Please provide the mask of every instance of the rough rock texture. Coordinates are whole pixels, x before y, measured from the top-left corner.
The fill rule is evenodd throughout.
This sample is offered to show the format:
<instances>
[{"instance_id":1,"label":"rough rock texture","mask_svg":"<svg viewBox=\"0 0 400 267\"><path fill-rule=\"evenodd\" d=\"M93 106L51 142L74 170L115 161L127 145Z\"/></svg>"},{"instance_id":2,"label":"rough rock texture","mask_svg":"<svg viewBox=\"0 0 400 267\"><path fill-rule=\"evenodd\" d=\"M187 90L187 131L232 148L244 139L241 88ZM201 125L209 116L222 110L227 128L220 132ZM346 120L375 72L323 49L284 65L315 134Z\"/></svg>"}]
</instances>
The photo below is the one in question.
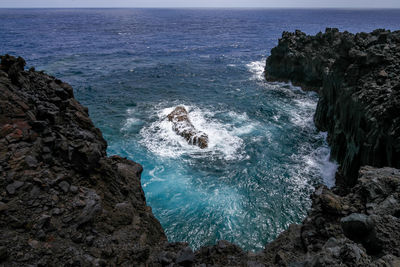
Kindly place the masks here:
<instances>
[{"instance_id":1,"label":"rough rock texture","mask_svg":"<svg viewBox=\"0 0 400 267\"><path fill-rule=\"evenodd\" d=\"M281 266L400 266L400 218L399 214L400 206L400 170L391 168L384 168L362 167L360 171L359 183L351 189L350 193L342 197L333 193L324 186L320 186L312 196L313 204L308 216L301 225L294 225L284 232L274 241L266 246L264 263L268 266L276 265Z\"/></svg>"},{"instance_id":2,"label":"rough rock texture","mask_svg":"<svg viewBox=\"0 0 400 267\"><path fill-rule=\"evenodd\" d=\"M303 81L300 74L286 78L313 88L322 86L316 121L321 128L329 131L330 139L349 182L343 186L348 190L330 189L320 185L312 196L313 205L306 219L299 225L292 225L258 253L245 252L237 246L226 241L220 241L215 245L192 251L186 243L168 243L161 227L146 204L140 181L141 166L126 159L106 156L106 143L89 118L88 111L74 99L72 87L44 73L23 70L25 63L23 59L3 55L0 69L0 266L255 266L400 266L400 169L362 166L357 175L352 174L366 160L379 155L384 157L380 162L372 161L375 166L388 165L397 166L398 148L399 113L387 112L398 109L398 90L392 86L390 95L385 95L389 88L384 85L398 84L398 77L390 66L396 63L397 55L392 56L393 63L385 62L385 72L379 71L378 83L373 82L375 67L369 72L365 71L366 82L360 79L352 88L344 86L346 78L339 81L339 61L345 60L339 54L328 68L327 74L319 82L317 73L320 69L316 67L306 71L307 82ZM301 71L283 51L297 43L297 39L310 39L301 32L285 34L269 61L277 66L276 74L266 72L269 78L285 80L280 74L293 67L295 73ZM328 30L323 39L336 40L342 35L356 37L349 34L340 34L334 30ZM359 126L351 124L369 116L376 119L363 123L361 138ZM360 34L364 40L374 35L379 46L382 30L370 35ZM396 40L398 33L389 33L385 36L391 45ZM363 140L362 147L371 143L375 149L356 148L358 140ZM343 134L342 144L335 139L338 132ZM385 97L377 102L372 97L376 95ZM345 109L347 118L337 115ZM359 161L351 160L351 155L357 155ZM390 115L391 121L379 117ZM376 140L375 131L381 129ZM347 92L352 97L342 98ZM300 45L291 52L301 49ZM390 47L395 52L398 47ZM358 68L364 70L363 64ZM374 50L378 54L378 46Z\"/></svg>"},{"instance_id":3,"label":"rough rock texture","mask_svg":"<svg viewBox=\"0 0 400 267\"><path fill-rule=\"evenodd\" d=\"M25 61L21 58L15 58L7 55L1 57L0 72L0 266L187 266L212 264L216 266L244 266L249 262L255 266L260 265L259 256L244 251L240 248L226 241L221 241L215 246L203 248L194 253L186 243L168 243L162 227L146 203L140 180L142 168L139 164L117 156L106 157L107 144L88 116L88 110L74 98L71 86L55 78L33 69L24 72Z\"/></svg>"},{"instance_id":4,"label":"rough rock texture","mask_svg":"<svg viewBox=\"0 0 400 267\"><path fill-rule=\"evenodd\" d=\"M9 266L77 266L113 265L138 266L149 261L149 254L167 241L160 224L155 218L146 203L140 180L142 169L140 165L120 157L106 157L106 143L101 134L88 117L88 110L77 102L73 96L73 90L69 85L48 75L31 70L23 71L25 63L23 59L3 55L0 68L0 265Z\"/></svg>"},{"instance_id":5,"label":"rough rock texture","mask_svg":"<svg viewBox=\"0 0 400 267\"><path fill-rule=\"evenodd\" d=\"M173 123L173 129L176 133L184 138L189 144L196 145L203 149L208 147L208 135L202 132L195 129L189 118L187 110L183 106L178 106L167 116L168 120Z\"/></svg>"},{"instance_id":6,"label":"rough rock texture","mask_svg":"<svg viewBox=\"0 0 400 267\"><path fill-rule=\"evenodd\" d=\"M353 34L328 28L325 33L320 33L315 36L308 36L300 31L294 33L284 32L277 47L271 50L271 56L267 59L265 71L267 80L274 81L292 81L294 85L299 85L306 89L319 91L320 97L315 117L316 126L323 131L328 131L328 140L332 149L332 157L337 160L340 165L341 175L345 178L341 181L354 186L360 166L367 165L379 167L389 166L400 169L400 31L392 32L384 30L376 30L370 34L364 33Z\"/></svg>"},{"instance_id":7,"label":"rough rock texture","mask_svg":"<svg viewBox=\"0 0 400 267\"><path fill-rule=\"evenodd\" d=\"M320 33L315 36L308 36L299 31L292 33L284 32L277 47L273 49L266 63L265 74L268 81L291 81L302 88L318 91L320 98L315 116L316 127L328 131L328 139L332 148L332 156L340 163L339 186L331 190L323 186L318 187L312 196L313 205L302 225L292 226L271 243L266 246L264 264L283 266L400 266L400 224L400 170L392 168L374 168L386 166L400 168L400 32L377 30L370 34L362 33L354 35L347 32L341 33L336 29L327 29L325 33ZM372 165L376 167L369 167L364 165Z\"/></svg>"}]
</instances>

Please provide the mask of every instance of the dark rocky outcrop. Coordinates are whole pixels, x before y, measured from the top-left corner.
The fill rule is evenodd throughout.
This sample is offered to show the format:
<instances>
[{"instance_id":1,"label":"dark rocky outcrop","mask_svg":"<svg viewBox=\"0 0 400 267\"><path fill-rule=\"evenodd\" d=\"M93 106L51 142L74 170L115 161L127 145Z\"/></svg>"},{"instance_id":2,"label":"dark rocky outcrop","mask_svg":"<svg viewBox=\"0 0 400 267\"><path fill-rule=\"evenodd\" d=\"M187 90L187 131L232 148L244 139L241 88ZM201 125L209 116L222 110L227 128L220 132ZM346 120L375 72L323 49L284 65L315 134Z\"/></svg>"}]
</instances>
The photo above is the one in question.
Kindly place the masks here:
<instances>
[{"instance_id":1,"label":"dark rocky outcrop","mask_svg":"<svg viewBox=\"0 0 400 267\"><path fill-rule=\"evenodd\" d=\"M7 55L1 57L0 72L0 266L192 266L205 264L243 266L248 260L257 263L257 257L226 241L219 242L216 246L203 248L195 252L185 243L169 243L160 224L147 205L140 181L142 168L138 163L116 156L106 157L107 144L99 129L95 128L88 115L88 109L81 105L74 97L71 86L55 78L33 69L24 72L25 61L21 58L15 58Z\"/></svg>"},{"instance_id":2,"label":"dark rocky outcrop","mask_svg":"<svg viewBox=\"0 0 400 267\"><path fill-rule=\"evenodd\" d=\"M267 62L267 77L271 80L287 80L319 91L321 96L315 120L319 128L328 130L333 153L340 163L347 182L332 191L324 186L318 186L312 196L312 207L302 225L292 225L258 253L245 252L237 246L226 241L220 241L215 245L192 251L186 243L169 243L160 225L147 205L140 182L141 165L123 158L106 156L106 143L101 134L88 117L88 110L75 100L71 86L55 78L34 70L24 71L25 60L3 55L0 71L0 266L400 266L400 170L393 168L375 168L385 165L397 167L399 118L398 97L397 54L386 51L386 43L392 51L398 51L398 47L393 47L399 34L380 31L370 34L353 35L330 30L318 37L308 37L300 32L285 34ZM172 113L170 120L177 120L188 112ZM360 166L369 162L376 167ZM342 74L343 68L348 62L352 62ZM351 72L352 67L358 69L357 75ZM373 52L363 51L369 46ZM354 62L351 55L358 55ZM382 61L381 53L387 58Z\"/></svg>"},{"instance_id":3,"label":"dark rocky outcrop","mask_svg":"<svg viewBox=\"0 0 400 267\"><path fill-rule=\"evenodd\" d=\"M400 253L399 249L400 237L399 225L400 221L398 213L400 206L400 171L392 168L383 168L363 167L360 171L359 181L346 196L338 196L324 186L320 186L312 196L313 204L308 216L301 225L294 225L284 232L274 241L266 246L264 262L269 266L397 266L400 262Z\"/></svg>"},{"instance_id":4,"label":"dark rocky outcrop","mask_svg":"<svg viewBox=\"0 0 400 267\"><path fill-rule=\"evenodd\" d=\"M203 149L208 147L208 135L202 132L195 129L189 118L187 110L183 106L178 106L167 116L168 120L173 123L173 129L176 133L184 138L189 144L196 145Z\"/></svg>"},{"instance_id":5,"label":"dark rocky outcrop","mask_svg":"<svg viewBox=\"0 0 400 267\"><path fill-rule=\"evenodd\" d=\"M284 32L277 47L271 50L271 56L267 59L265 71L267 80L274 81L291 81L296 85L319 92L320 97L315 116L315 124L320 130L328 132L328 140L332 149L332 157L337 160L340 165L341 174L345 178L341 181L354 186L360 166L367 165L379 167L390 166L400 169L400 31L392 32L384 30L377 30L369 34L365 33L352 34L347 32L340 32L336 29L327 29L325 33L320 33L315 36L308 36L300 31L294 33Z\"/></svg>"},{"instance_id":6,"label":"dark rocky outcrop","mask_svg":"<svg viewBox=\"0 0 400 267\"><path fill-rule=\"evenodd\" d=\"M264 253L266 262L271 265L294 266L400 266L399 240L400 232L398 228L400 221L398 211L400 203L400 170L392 168L374 168L386 166L400 167L400 45L400 32L377 30L370 34L362 33L354 35L347 32L341 33L336 29L327 29L325 33L309 36L299 31L292 33L284 32L277 47L273 49L266 63L265 74L267 81L289 81L306 89L318 91L320 97L314 120L319 130L328 131L328 140L332 148L332 157L338 161L340 165L336 187L332 191L321 185L312 196L312 207L303 223L298 226L292 226L266 247ZM362 165L374 165L370 167Z\"/></svg>"},{"instance_id":7,"label":"dark rocky outcrop","mask_svg":"<svg viewBox=\"0 0 400 267\"><path fill-rule=\"evenodd\" d=\"M106 157L107 144L98 128L95 128L88 116L88 109L82 106L73 96L73 90L69 85L45 74L33 71L24 71L25 60L3 55L0 68L0 266L107 266L112 265L139 266L149 261L150 254L160 248L167 240L162 228L146 204L145 197L140 183L141 165L116 156Z\"/></svg>"}]
</instances>

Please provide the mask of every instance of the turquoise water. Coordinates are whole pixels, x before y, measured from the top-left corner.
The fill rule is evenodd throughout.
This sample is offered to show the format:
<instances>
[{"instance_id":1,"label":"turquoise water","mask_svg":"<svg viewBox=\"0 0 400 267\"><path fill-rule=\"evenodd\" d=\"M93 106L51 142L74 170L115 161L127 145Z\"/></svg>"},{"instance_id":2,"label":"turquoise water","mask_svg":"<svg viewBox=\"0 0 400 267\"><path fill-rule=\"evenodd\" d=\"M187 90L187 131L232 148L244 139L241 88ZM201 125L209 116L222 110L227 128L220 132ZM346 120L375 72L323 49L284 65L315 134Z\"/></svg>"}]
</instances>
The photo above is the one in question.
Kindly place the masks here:
<instances>
[{"instance_id":1,"label":"turquoise water","mask_svg":"<svg viewBox=\"0 0 400 267\"><path fill-rule=\"evenodd\" d=\"M0 54L9 53L24 56L30 66L35 66L72 84L77 98L90 109L90 116L103 133L109 145L107 153L125 156L143 165L142 183L148 203L163 226L170 241L187 241L194 248L224 239L232 241L249 250L259 250L290 224L301 222L311 204L309 196L318 182L332 186L336 165L329 161L329 151L324 134L317 131L312 122L318 96L287 84L265 82L262 75L265 59L283 31L299 29L313 34L331 25L354 32L383 28L396 29L400 23L400 12L396 10L252 10L193 9L174 10L148 9L14 10L0 9ZM172 131L172 125L164 118L177 105L185 105L195 127L209 134L209 147L205 150L189 145Z\"/></svg>"}]
</instances>

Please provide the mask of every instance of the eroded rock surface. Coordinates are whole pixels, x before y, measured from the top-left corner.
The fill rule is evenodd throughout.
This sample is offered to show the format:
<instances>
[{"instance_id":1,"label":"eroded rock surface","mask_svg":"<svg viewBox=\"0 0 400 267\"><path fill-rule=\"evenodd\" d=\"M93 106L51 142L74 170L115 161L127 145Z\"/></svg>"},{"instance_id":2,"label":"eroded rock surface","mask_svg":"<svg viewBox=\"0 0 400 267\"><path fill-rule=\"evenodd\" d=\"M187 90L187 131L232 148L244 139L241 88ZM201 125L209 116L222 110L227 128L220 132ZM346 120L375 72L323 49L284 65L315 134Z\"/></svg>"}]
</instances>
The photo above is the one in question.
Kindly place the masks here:
<instances>
[{"instance_id":1,"label":"eroded rock surface","mask_svg":"<svg viewBox=\"0 0 400 267\"><path fill-rule=\"evenodd\" d=\"M312 197L313 204L308 216L301 225L294 225L284 232L274 241L266 246L264 263L269 266L397 266L400 262L400 232L399 228L400 218L398 210L400 209L400 170L391 168L384 168L362 167L360 171L359 181L346 196L340 196L323 186L318 187Z\"/></svg>"},{"instance_id":2,"label":"eroded rock surface","mask_svg":"<svg viewBox=\"0 0 400 267\"><path fill-rule=\"evenodd\" d=\"M53 77L33 69L24 71L25 61L21 58L17 58L6 55L1 57L0 72L0 266L181 266L206 266L209 262L216 266L244 266L249 260L258 264L257 257L226 241L220 241L217 246L207 247L195 252L185 243L169 243L159 222L152 214L151 208L147 205L140 181L142 168L138 163L116 156L106 157L107 144L99 129L95 128L88 115L88 109L83 106L74 98L71 86Z\"/></svg>"},{"instance_id":3,"label":"eroded rock surface","mask_svg":"<svg viewBox=\"0 0 400 267\"><path fill-rule=\"evenodd\" d=\"M265 74L268 81L290 81L304 88L317 91L320 97L315 117L316 126L321 130L328 131L328 140L332 148L332 155L340 164L338 187L330 190L323 186L318 187L312 197L312 207L303 223L298 226L292 226L271 243L267 245L264 253L267 264L282 266L400 266L399 239L400 171L394 168L375 168L386 166L400 168L400 32L377 30L369 34L365 33L353 34L346 32L341 33L336 29L327 29L325 33L320 33L315 36L308 36L300 31L293 33L284 32L277 47L273 49L266 63ZM362 165L374 165L370 167Z\"/></svg>"},{"instance_id":4,"label":"eroded rock surface","mask_svg":"<svg viewBox=\"0 0 400 267\"><path fill-rule=\"evenodd\" d=\"M189 144L196 145L203 149L208 147L208 135L203 132L196 130L189 118L187 110L183 106L178 106L167 116L168 120L173 123L173 129L176 133L184 138Z\"/></svg>"},{"instance_id":5,"label":"eroded rock surface","mask_svg":"<svg viewBox=\"0 0 400 267\"><path fill-rule=\"evenodd\" d=\"M166 238L161 226L146 204L145 197L140 183L141 166L129 160L115 156L106 158L106 142L99 131L88 117L88 110L74 98L71 86L53 77L34 71L24 71L25 60L3 55L0 67L0 266L140 266L150 261L150 254L165 244Z\"/></svg>"},{"instance_id":6,"label":"eroded rock surface","mask_svg":"<svg viewBox=\"0 0 400 267\"><path fill-rule=\"evenodd\" d=\"M265 71L267 80L274 81L292 81L295 85L299 85L306 89L311 89L319 92L320 97L315 116L315 124L320 130L328 132L328 140L332 149L331 154L340 164L341 175L346 177L341 181L353 186L356 181L359 166L368 165L380 167L388 166L400 169L400 31L392 32L384 30L376 30L371 33L363 33L353 34L328 28L325 33L320 33L314 36L309 36L299 30L294 33L284 32L277 46L271 52L271 56L267 59Z\"/></svg>"},{"instance_id":7,"label":"eroded rock surface","mask_svg":"<svg viewBox=\"0 0 400 267\"><path fill-rule=\"evenodd\" d=\"M302 266L400 266L400 170L392 168L363 167L354 175L350 165L357 169L369 159L384 154L382 161L372 161L376 167L387 164L396 165L393 160L398 158L398 137L397 87L390 87L399 81L393 66L397 66L397 54L382 63L379 56L369 56L363 49L370 46L375 54L394 54L386 50L386 40L393 52L399 48L391 46L399 34L382 31L360 35L364 46L356 45L356 52L346 52L349 45L341 36L357 39L352 35L329 30L323 35L321 44L299 32L285 35L272 56L274 63L267 63L267 73L270 79L288 79L313 88L322 88L316 119L320 128L329 130L331 144L335 147L342 169L351 183L344 183L346 191L319 186L312 196L312 207L302 225L292 225L262 251L254 253L244 251L239 247L226 241L192 251L186 243L168 243L160 225L147 205L140 182L141 165L123 158L106 156L106 143L101 134L88 117L88 110L75 100L71 86L53 77L33 70L24 71L25 60L4 55L0 68L0 266ZM359 54L361 63L365 57L373 62L369 69L360 63L360 73L365 73L366 80L358 80L352 88L344 86L346 78L339 80L342 61L352 61L347 56ZM331 53L334 60L314 65L303 63L318 61L319 50L331 51L326 43L338 48L339 55ZM190 122L185 111L178 109L169 120ZM296 68L292 63L292 56L304 45L309 45L308 39L314 44L301 56L295 56ZM366 144L374 144L370 151L356 147L360 139ZM345 146L336 144L335 133L343 133ZM358 119L374 115L370 122L363 122L360 133ZM317 58L306 59L314 48ZM268 72L268 66L278 66L276 72ZM355 150L359 161L349 160ZM321 64L327 72L319 78ZM306 74L301 72L305 66L312 66ZM280 76L280 74L298 73L294 76ZM378 101L373 99L376 94L383 98ZM346 116L336 115L346 109ZM376 66L385 66L383 70L377 71ZM340 155L348 160L340 161ZM380 137L376 140L377 129Z\"/></svg>"}]
</instances>

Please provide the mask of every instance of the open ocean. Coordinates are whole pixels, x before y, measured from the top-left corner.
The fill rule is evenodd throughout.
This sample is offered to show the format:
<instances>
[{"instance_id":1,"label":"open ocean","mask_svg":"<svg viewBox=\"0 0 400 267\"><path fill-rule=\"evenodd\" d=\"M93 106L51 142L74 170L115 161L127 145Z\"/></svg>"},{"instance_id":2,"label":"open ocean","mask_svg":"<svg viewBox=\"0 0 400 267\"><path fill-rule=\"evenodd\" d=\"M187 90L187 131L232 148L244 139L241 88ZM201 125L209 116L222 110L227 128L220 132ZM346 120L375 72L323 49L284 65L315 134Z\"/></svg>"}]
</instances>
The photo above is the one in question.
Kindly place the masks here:
<instances>
[{"instance_id":1,"label":"open ocean","mask_svg":"<svg viewBox=\"0 0 400 267\"><path fill-rule=\"evenodd\" d=\"M0 54L7 53L24 57L28 64L70 83L74 87L77 100L89 107L91 119L102 131L109 145L108 154L125 156L143 165L142 183L148 203L164 228L170 241L187 241L194 249L224 239L234 242L248 250L259 250L292 223L299 223L304 218L311 203L309 196L317 183L334 184L335 163L329 161L329 148L326 142L326 135L317 131L313 123L313 116L317 102L317 95L286 84L265 82L263 78L265 59L283 32L298 29L312 35L330 26L351 32L370 31L376 28L400 29L400 10L317 10L241 9L0 9ZM166 120L166 115L178 105L184 105L189 111L190 118L195 127L209 134L209 148L203 150L188 144L173 132L171 123Z\"/></svg>"}]
</instances>

